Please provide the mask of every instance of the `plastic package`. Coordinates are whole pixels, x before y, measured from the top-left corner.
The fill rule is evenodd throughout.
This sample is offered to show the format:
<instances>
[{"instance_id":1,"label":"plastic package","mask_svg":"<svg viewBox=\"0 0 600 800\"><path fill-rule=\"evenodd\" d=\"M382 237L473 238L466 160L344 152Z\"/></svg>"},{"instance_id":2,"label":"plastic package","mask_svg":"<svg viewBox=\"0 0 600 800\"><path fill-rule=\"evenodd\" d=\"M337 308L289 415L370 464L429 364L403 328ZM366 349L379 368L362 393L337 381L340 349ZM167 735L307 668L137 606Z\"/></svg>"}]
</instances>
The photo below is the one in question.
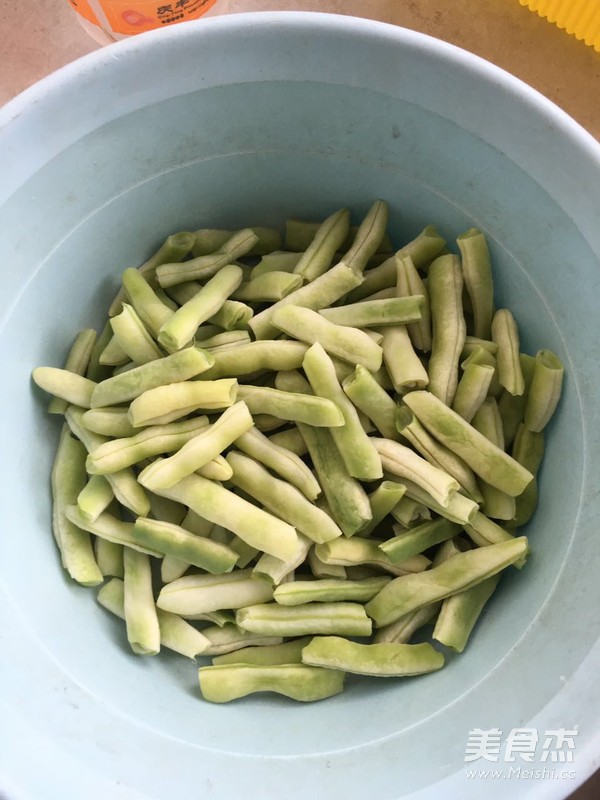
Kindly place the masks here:
<instances>
[{"instance_id":1,"label":"plastic package","mask_svg":"<svg viewBox=\"0 0 600 800\"><path fill-rule=\"evenodd\" d=\"M100 44L106 44L151 30L178 23L226 13L228 9L228 0L175 0L169 3L150 0L67 0L78 14L80 21L85 30Z\"/></svg>"},{"instance_id":2,"label":"plastic package","mask_svg":"<svg viewBox=\"0 0 600 800\"><path fill-rule=\"evenodd\" d=\"M556 25L563 30L600 52L600 3L596 0L519 0L520 3Z\"/></svg>"}]
</instances>

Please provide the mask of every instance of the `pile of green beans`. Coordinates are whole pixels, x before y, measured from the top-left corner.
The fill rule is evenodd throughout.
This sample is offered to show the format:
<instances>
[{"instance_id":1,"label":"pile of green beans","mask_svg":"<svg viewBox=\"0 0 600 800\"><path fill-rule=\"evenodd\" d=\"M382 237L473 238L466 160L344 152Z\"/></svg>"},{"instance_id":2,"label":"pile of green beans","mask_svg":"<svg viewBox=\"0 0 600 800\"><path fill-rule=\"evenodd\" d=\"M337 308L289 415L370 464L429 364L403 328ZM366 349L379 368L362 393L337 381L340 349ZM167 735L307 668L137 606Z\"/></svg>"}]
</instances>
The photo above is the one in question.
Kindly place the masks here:
<instances>
[{"instance_id":1,"label":"pile of green beans","mask_svg":"<svg viewBox=\"0 0 600 800\"><path fill-rule=\"evenodd\" d=\"M198 669L201 693L207 701L226 702L254 692L275 692L300 701L319 700L342 692L347 673L384 677L416 675L441 669L450 650L461 652L507 567L523 568L529 553L528 539L518 530L535 512L546 428L559 402L564 366L553 352L522 353L516 320L507 308L496 308L490 255L484 234L473 228L458 236L456 254L432 225L394 252L388 232L388 207L379 199L357 226L351 226L349 210L343 208L321 222L289 219L284 232L264 227L174 233L141 267L126 269L102 333L88 328L77 335L63 367L34 368L33 382L52 396L48 410L63 420L51 478L53 532L64 569L77 584L99 588L98 603L124 621L128 644L137 655L156 655L164 646L192 659L213 657Z\"/></svg>"}]
</instances>

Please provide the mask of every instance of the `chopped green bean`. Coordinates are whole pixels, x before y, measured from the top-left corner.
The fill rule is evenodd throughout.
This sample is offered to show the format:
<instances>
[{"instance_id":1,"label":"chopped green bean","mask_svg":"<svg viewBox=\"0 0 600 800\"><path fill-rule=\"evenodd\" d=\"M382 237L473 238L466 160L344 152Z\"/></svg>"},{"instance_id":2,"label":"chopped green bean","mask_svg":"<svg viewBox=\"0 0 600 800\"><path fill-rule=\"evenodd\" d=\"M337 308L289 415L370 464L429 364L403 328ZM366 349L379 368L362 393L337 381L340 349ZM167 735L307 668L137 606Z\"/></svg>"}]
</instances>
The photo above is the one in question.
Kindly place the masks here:
<instances>
[{"instance_id":1,"label":"chopped green bean","mask_svg":"<svg viewBox=\"0 0 600 800\"><path fill-rule=\"evenodd\" d=\"M252 414L268 414L282 420L301 422L318 427L328 427L332 428L344 425L344 417L335 403L323 397L293 393L267 387L240 385L238 392L239 399L245 402Z\"/></svg>"},{"instance_id":2,"label":"chopped green bean","mask_svg":"<svg viewBox=\"0 0 600 800\"><path fill-rule=\"evenodd\" d=\"M472 228L457 237L457 242L462 258L462 269L465 286L469 296L473 312L474 328L474 335L479 338L489 339L494 308L494 294L492 272L489 252L485 236L477 228Z\"/></svg>"},{"instance_id":3,"label":"chopped green bean","mask_svg":"<svg viewBox=\"0 0 600 800\"><path fill-rule=\"evenodd\" d=\"M201 380L228 377L239 377L249 375L264 370L280 371L297 369L302 366L304 356L308 348L305 343L294 341L285 341L263 340L249 343L228 351L217 351L213 357L214 365L200 377Z\"/></svg>"},{"instance_id":4,"label":"chopped green bean","mask_svg":"<svg viewBox=\"0 0 600 800\"><path fill-rule=\"evenodd\" d=\"M432 635L434 639L458 652L463 652L472 631L485 605L493 593L501 577L499 573L464 591L447 598L442 602L442 606Z\"/></svg>"},{"instance_id":5,"label":"chopped green bean","mask_svg":"<svg viewBox=\"0 0 600 800\"><path fill-rule=\"evenodd\" d=\"M548 350L540 350L536 355L533 376L526 406L524 420L526 428L534 432L541 432L549 422L556 409L561 394L564 369L562 362L554 353Z\"/></svg>"},{"instance_id":6,"label":"chopped green bean","mask_svg":"<svg viewBox=\"0 0 600 800\"><path fill-rule=\"evenodd\" d=\"M397 404L376 381L368 370L363 365L357 365L354 372L342 382L342 388L357 409L361 411L371 420L382 435L386 438L392 439L397 438L397 434L395 421Z\"/></svg>"},{"instance_id":7,"label":"chopped green bean","mask_svg":"<svg viewBox=\"0 0 600 800\"><path fill-rule=\"evenodd\" d=\"M409 255L404 255L400 253L395 256L396 274L396 282L395 295L402 298L413 296L422 296L423 300L420 307L421 319L411 322L405 320L410 338L415 349L425 352L430 352L432 343L431 326L431 314L428 290L418 273L412 259Z\"/></svg>"},{"instance_id":8,"label":"chopped green bean","mask_svg":"<svg viewBox=\"0 0 600 800\"><path fill-rule=\"evenodd\" d=\"M253 570L253 574L270 579L273 585L276 586L289 579L297 567L305 561L309 550L313 543L312 540L299 533L297 549L293 557L284 560L276 558L269 554L263 554L258 560Z\"/></svg>"},{"instance_id":9,"label":"chopped green bean","mask_svg":"<svg viewBox=\"0 0 600 800\"><path fill-rule=\"evenodd\" d=\"M140 319L153 337L157 340L160 327L172 316L173 312L160 298L144 277L137 269L129 268L123 273L122 282L125 295Z\"/></svg>"},{"instance_id":10,"label":"chopped green bean","mask_svg":"<svg viewBox=\"0 0 600 800\"><path fill-rule=\"evenodd\" d=\"M429 391L447 405L452 405L458 382L459 358L465 342L466 330L462 304L463 279L459 259L455 255L439 256L431 265L428 272L428 284L432 321L432 346L429 364Z\"/></svg>"},{"instance_id":11,"label":"chopped green bean","mask_svg":"<svg viewBox=\"0 0 600 800\"><path fill-rule=\"evenodd\" d=\"M388 299L365 300L352 304L319 310L319 314L329 321L338 325L366 328L410 323L421 319L424 300L424 295L417 295L404 297L392 297Z\"/></svg>"},{"instance_id":12,"label":"chopped green bean","mask_svg":"<svg viewBox=\"0 0 600 800\"><path fill-rule=\"evenodd\" d=\"M302 652L303 663L352 673L382 677L419 675L440 669L444 664L444 655L427 642L415 645L393 643L361 644L336 636L315 636Z\"/></svg>"},{"instance_id":13,"label":"chopped green bean","mask_svg":"<svg viewBox=\"0 0 600 800\"><path fill-rule=\"evenodd\" d=\"M278 586L274 592L274 600L281 605L288 606L296 606L311 602L324 602L353 601L363 603L373 598L390 579L387 575L380 577L368 578L358 581L351 581L333 578L317 580L295 580Z\"/></svg>"},{"instance_id":14,"label":"chopped green bean","mask_svg":"<svg viewBox=\"0 0 600 800\"><path fill-rule=\"evenodd\" d=\"M133 436L138 432L130 422L128 416L128 409L125 407L101 407L85 411L81 419L84 427L91 432L110 437L121 438Z\"/></svg>"},{"instance_id":15,"label":"chopped green bean","mask_svg":"<svg viewBox=\"0 0 600 800\"><path fill-rule=\"evenodd\" d=\"M282 644L268 645L260 647L254 646L245 647L233 652L213 657L213 665L230 664L240 664L271 665L301 663L301 651L310 641L312 637L302 637Z\"/></svg>"},{"instance_id":16,"label":"chopped green bean","mask_svg":"<svg viewBox=\"0 0 600 800\"><path fill-rule=\"evenodd\" d=\"M426 550L431 547L455 536L460 530L460 526L443 518L439 518L421 524L404 531L399 532L397 525L394 529L396 536L379 544L380 549L385 552L393 563L399 563Z\"/></svg>"},{"instance_id":17,"label":"chopped green bean","mask_svg":"<svg viewBox=\"0 0 600 800\"><path fill-rule=\"evenodd\" d=\"M385 366L395 390L400 393L417 388L422 388L428 385L429 381L428 373L414 350L406 326L398 325L382 329L384 336L382 347Z\"/></svg>"},{"instance_id":18,"label":"chopped green bean","mask_svg":"<svg viewBox=\"0 0 600 800\"><path fill-rule=\"evenodd\" d=\"M535 358L526 354L521 353L519 358L524 381L524 393L520 395L513 395L503 389L498 396L498 409L501 417L506 448L510 447L515 437L519 425L523 422L535 366Z\"/></svg>"},{"instance_id":19,"label":"chopped green bean","mask_svg":"<svg viewBox=\"0 0 600 800\"><path fill-rule=\"evenodd\" d=\"M73 404L85 408L90 408L91 400L94 390L98 384L76 373L63 369L51 367L37 367L32 372L33 381L45 391L64 401L68 404Z\"/></svg>"},{"instance_id":20,"label":"chopped green bean","mask_svg":"<svg viewBox=\"0 0 600 800\"><path fill-rule=\"evenodd\" d=\"M252 570L246 569L218 575L199 574L185 576L172 582L161 589L157 602L159 608L193 620L197 615L224 609L235 609L271 600L273 596L273 588L270 581L252 574Z\"/></svg>"},{"instance_id":21,"label":"chopped green bean","mask_svg":"<svg viewBox=\"0 0 600 800\"><path fill-rule=\"evenodd\" d=\"M512 395L523 395L525 387L519 355L520 351L520 343L517 325L511 312L506 309L498 309L494 314L491 325L492 339L498 346L496 357L499 381L502 386Z\"/></svg>"},{"instance_id":22,"label":"chopped green bean","mask_svg":"<svg viewBox=\"0 0 600 800\"><path fill-rule=\"evenodd\" d=\"M226 409L234 404L237 398L238 388L236 379L222 379L218 380L183 381L153 388L142 393L131 402L127 416L135 429L145 425L164 425L200 409L205 411Z\"/></svg>"},{"instance_id":23,"label":"chopped green bean","mask_svg":"<svg viewBox=\"0 0 600 800\"><path fill-rule=\"evenodd\" d=\"M81 513L76 505L70 505L65 508L66 517L78 527L114 543L123 545L149 555L161 557L162 553L139 544L133 534L133 523L120 520L108 511L103 512L93 521L86 519Z\"/></svg>"},{"instance_id":24,"label":"chopped green bean","mask_svg":"<svg viewBox=\"0 0 600 800\"><path fill-rule=\"evenodd\" d=\"M95 555L98 566L104 578L109 577L124 578L123 546L110 541L101 537L95 537Z\"/></svg>"},{"instance_id":25,"label":"chopped green bean","mask_svg":"<svg viewBox=\"0 0 600 800\"><path fill-rule=\"evenodd\" d=\"M124 567L124 609L128 640L133 651L140 655L156 655L160 650L160 630L152 591L151 572L149 556L129 548L125 548L123 553Z\"/></svg>"},{"instance_id":26,"label":"chopped green bean","mask_svg":"<svg viewBox=\"0 0 600 800\"><path fill-rule=\"evenodd\" d=\"M152 338L150 334L132 306L123 302L121 313L111 318L111 325L115 339L122 351L138 366L161 358L163 353Z\"/></svg>"},{"instance_id":27,"label":"chopped green bean","mask_svg":"<svg viewBox=\"0 0 600 800\"><path fill-rule=\"evenodd\" d=\"M86 374L90 361L93 350L97 340L97 335L95 329L87 329L81 331L77 336L71 347L64 365L64 370L89 378L92 376ZM68 404L67 400L57 397L53 397L48 406L48 413L55 414L64 414Z\"/></svg>"},{"instance_id":28,"label":"chopped green bean","mask_svg":"<svg viewBox=\"0 0 600 800\"><path fill-rule=\"evenodd\" d=\"M210 702L223 703L258 692L274 692L298 701L317 701L343 692L345 673L331 669L322 669L301 664L265 665L243 664L223 664L216 666L207 666L199 669L200 687L204 698Z\"/></svg>"},{"instance_id":29,"label":"chopped green bean","mask_svg":"<svg viewBox=\"0 0 600 800\"><path fill-rule=\"evenodd\" d=\"M284 272L277 272L273 271L260 275L241 285L233 295L233 299L249 302L277 302L302 286L304 282L301 276Z\"/></svg>"},{"instance_id":30,"label":"chopped green bean","mask_svg":"<svg viewBox=\"0 0 600 800\"><path fill-rule=\"evenodd\" d=\"M373 643L375 644L391 642L401 644L408 644L415 632L431 621L438 612L440 607L440 603L432 603L403 616L395 622L378 629L373 637Z\"/></svg>"},{"instance_id":31,"label":"chopped green bean","mask_svg":"<svg viewBox=\"0 0 600 800\"><path fill-rule=\"evenodd\" d=\"M116 336L113 333L112 336L99 356L99 364L105 366L117 366L126 364L129 360L129 357L123 349ZM109 323L111 331L112 333L112 325Z\"/></svg>"},{"instance_id":32,"label":"chopped green bean","mask_svg":"<svg viewBox=\"0 0 600 800\"><path fill-rule=\"evenodd\" d=\"M93 521L109 506L114 499L114 493L110 484L103 475L92 475L77 497L77 506L84 517Z\"/></svg>"},{"instance_id":33,"label":"chopped green bean","mask_svg":"<svg viewBox=\"0 0 600 800\"><path fill-rule=\"evenodd\" d=\"M250 275L251 279L274 271L291 273L295 272L295 268L303 254L300 252L294 252L278 250L264 255L256 266L251 270Z\"/></svg>"},{"instance_id":34,"label":"chopped green bean","mask_svg":"<svg viewBox=\"0 0 600 800\"><path fill-rule=\"evenodd\" d=\"M378 628L389 624L410 612L470 588L501 571L524 556L528 548L527 537L520 537L512 540L461 553L436 567L418 574L402 576L391 581L365 607Z\"/></svg>"},{"instance_id":35,"label":"chopped green bean","mask_svg":"<svg viewBox=\"0 0 600 800\"><path fill-rule=\"evenodd\" d=\"M302 277L308 282L312 281L327 271L330 267L337 251L342 247L348 235L350 226L350 215L348 209L341 209L330 216L318 227L312 240L306 247L295 267L294 272Z\"/></svg>"},{"instance_id":36,"label":"chopped green bean","mask_svg":"<svg viewBox=\"0 0 600 800\"><path fill-rule=\"evenodd\" d=\"M336 634L350 636L365 636L371 633L372 625L362 605L348 602L322 603L308 603L298 606L282 606L274 602L251 605L236 611L236 624L243 629L253 633L285 636L301 636L315 634Z\"/></svg>"},{"instance_id":37,"label":"chopped green bean","mask_svg":"<svg viewBox=\"0 0 600 800\"><path fill-rule=\"evenodd\" d=\"M243 630L230 621L222 625L215 625L204 628L202 632L210 643L202 654L208 656L219 656L237 652L251 646L260 648L278 645L282 643L282 637L251 633Z\"/></svg>"},{"instance_id":38,"label":"chopped green bean","mask_svg":"<svg viewBox=\"0 0 600 800\"><path fill-rule=\"evenodd\" d=\"M452 406L453 410L469 423L474 415L487 396L496 369L490 365L470 363L464 367L462 375L458 383Z\"/></svg>"},{"instance_id":39,"label":"chopped green bean","mask_svg":"<svg viewBox=\"0 0 600 800\"><path fill-rule=\"evenodd\" d=\"M381 542L375 540L362 538L355 536L350 539L346 538L340 538L316 546L316 553L323 562L349 567L361 565L373 566L397 576L410 574L424 570L429 566L430 560L424 556L420 555L412 557L401 563L393 563L386 553L378 546Z\"/></svg>"},{"instance_id":40,"label":"chopped green bean","mask_svg":"<svg viewBox=\"0 0 600 800\"><path fill-rule=\"evenodd\" d=\"M200 229L194 232L195 241L191 251L193 256L209 255L220 250L223 246L236 232L231 230L213 229ZM258 238L252 248L248 251L248 255L261 255L268 254L277 249L281 243L281 239L279 231L273 228L261 226L253 226L249 228Z\"/></svg>"}]
</instances>

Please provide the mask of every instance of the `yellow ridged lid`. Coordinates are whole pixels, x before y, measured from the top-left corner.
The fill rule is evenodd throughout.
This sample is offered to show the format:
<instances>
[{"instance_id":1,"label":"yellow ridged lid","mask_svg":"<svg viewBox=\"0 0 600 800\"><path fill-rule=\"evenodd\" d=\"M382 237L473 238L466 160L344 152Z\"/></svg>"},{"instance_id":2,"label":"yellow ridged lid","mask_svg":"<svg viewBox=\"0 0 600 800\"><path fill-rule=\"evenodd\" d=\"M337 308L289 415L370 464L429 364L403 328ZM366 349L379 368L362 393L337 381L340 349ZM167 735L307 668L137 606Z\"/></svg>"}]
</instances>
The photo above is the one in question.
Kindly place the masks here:
<instances>
[{"instance_id":1,"label":"yellow ridged lid","mask_svg":"<svg viewBox=\"0 0 600 800\"><path fill-rule=\"evenodd\" d=\"M600 52L600 3L596 0L518 0L522 5L537 13L586 44L593 47L596 51Z\"/></svg>"}]
</instances>

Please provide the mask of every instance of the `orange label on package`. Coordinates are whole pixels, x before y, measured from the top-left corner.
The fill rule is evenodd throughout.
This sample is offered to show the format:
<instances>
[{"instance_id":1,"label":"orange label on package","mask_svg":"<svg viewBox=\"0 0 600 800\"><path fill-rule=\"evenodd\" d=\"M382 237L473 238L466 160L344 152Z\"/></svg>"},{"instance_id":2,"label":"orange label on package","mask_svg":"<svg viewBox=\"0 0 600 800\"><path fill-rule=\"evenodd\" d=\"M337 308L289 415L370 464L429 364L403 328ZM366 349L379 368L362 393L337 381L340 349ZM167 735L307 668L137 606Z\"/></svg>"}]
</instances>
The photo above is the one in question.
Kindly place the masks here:
<instances>
[{"instance_id":1,"label":"orange label on package","mask_svg":"<svg viewBox=\"0 0 600 800\"><path fill-rule=\"evenodd\" d=\"M87 0L69 0L72 7L82 16L90 22L96 25L99 25L99 21Z\"/></svg>"},{"instance_id":2,"label":"orange label on package","mask_svg":"<svg viewBox=\"0 0 600 800\"><path fill-rule=\"evenodd\" d=\"M95 16L100 26L111 30L115 33L127 35L132 35L176 23L197 19L204 15L214 4L217 0L174 0L170 3L145 0L86 0L86 2L71 0L72 5L87 18L90 19L85 11L78 6L86 6L92 14L95 9Z\"/></svg>"}]
</instances>

